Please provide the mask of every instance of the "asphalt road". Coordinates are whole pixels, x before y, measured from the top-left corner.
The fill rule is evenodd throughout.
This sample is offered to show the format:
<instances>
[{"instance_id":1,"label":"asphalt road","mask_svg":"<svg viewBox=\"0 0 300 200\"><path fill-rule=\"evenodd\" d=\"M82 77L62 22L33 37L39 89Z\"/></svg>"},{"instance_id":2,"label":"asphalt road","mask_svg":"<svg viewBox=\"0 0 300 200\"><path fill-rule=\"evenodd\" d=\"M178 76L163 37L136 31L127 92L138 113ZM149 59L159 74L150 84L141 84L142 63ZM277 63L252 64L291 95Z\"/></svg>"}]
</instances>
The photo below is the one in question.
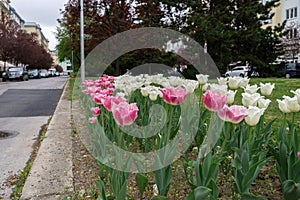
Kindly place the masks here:
<instances>
[{"instance_id":1,"label":"asphalt road","mask_svg":"<svg viewBox=\"0 0 300 200\"><path fill-rule=\"evenodd\" d=\"M51 115L54 111L57 103L61 94L62 90L58 89L9 89L0 96L0 117L22 117L43 116L47 116Z\"/></svg>"},{"instance_id":2,"label":"asphalt road","mask_svg":"<svg viewBox=\"0 0 300 200\"><path fill-rule=\"evenodd\" d=\"M37 139L40 131L43 125L47 124L56 107L64 86L69 77L55 77L53 78L32 79L28 81L19 82L15 81L7 82L0 82L0 131L15 133L14 137L0 138L0 199L10 199L10 195L12 192L12 188L6 185L8 178L19 173L26 165L33 150L33 145Z\"/></svg>"}]
</instances>

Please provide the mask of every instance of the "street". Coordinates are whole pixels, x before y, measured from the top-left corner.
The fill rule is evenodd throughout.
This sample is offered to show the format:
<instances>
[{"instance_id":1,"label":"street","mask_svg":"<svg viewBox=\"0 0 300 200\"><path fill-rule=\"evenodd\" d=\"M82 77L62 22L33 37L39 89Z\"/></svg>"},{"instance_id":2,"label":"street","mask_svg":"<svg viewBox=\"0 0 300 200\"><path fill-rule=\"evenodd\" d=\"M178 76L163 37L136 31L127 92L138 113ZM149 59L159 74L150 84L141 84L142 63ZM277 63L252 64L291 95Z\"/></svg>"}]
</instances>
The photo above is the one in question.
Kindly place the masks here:
<instances>
[{"instance_id":1,"label":"street","mask_svg":"<svg viewBox=\"0 0 300 200\"><path fill-rule=\"evenodd\" d=\"M0 82L0 152L0 199L9 199L9 195L11 194L11 188L7 187L5 183L8 177L17 174L25 167L33 150L33 144L37 139L42 126L48 123L50 117L54 111L61 94L63 87L69 77L53 77L55 78L31 79L28 81L19 82L15 81L7 82ZM1 132L10 133L10 137L1 137Z\"/></svg>"}]
</instances>

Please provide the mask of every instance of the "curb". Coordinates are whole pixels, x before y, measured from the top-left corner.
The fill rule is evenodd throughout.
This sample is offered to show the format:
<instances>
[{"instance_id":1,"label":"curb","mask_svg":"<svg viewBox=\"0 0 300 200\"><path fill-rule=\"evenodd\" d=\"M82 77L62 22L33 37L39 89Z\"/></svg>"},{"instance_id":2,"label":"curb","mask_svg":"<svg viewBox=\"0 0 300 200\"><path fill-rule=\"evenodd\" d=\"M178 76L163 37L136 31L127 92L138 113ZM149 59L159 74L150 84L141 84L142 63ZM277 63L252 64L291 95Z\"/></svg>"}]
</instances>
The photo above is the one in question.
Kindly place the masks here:
<instances>
[{"instance_id":1,"label":"curb","mask_svg":"<svg viewBox=\"0 0 300 200\"><path fill-rule=\"evenodd\" d=\"M33 164L22 191L22 195L20 199L25 200L39 200L48 199L46 200L62 199L67 194L74 190L73 184L72 157L72 142L71 133L72 129L71 122L71 102L66 98L69 85L67 80L61 96L51 120L43 141L42 142L36 158Z\"/></svg>"}]
</instances>

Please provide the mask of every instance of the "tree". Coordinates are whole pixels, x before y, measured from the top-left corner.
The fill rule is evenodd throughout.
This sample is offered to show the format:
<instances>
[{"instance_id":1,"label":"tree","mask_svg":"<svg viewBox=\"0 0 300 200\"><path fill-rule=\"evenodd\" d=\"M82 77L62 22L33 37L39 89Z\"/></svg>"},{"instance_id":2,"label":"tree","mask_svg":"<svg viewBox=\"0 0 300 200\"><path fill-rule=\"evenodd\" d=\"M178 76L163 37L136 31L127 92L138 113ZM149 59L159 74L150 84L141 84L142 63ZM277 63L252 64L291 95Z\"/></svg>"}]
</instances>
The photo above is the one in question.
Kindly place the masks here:
<instances>
[{"instance_id":1,"label":"tree","mask_svg":"<svg viewBox=\"0 0 300 200\"><path fill-rule=\"evenodd\" d=\"M10 61L12 59L13 53L13 46L15 41L17 29L17 27L13 20L10 19L10 17L4 14L3 15L0 22L0 61L1 59L4 63L4 69L6 66L6 62Z\"/></svg>"}]
</instances>

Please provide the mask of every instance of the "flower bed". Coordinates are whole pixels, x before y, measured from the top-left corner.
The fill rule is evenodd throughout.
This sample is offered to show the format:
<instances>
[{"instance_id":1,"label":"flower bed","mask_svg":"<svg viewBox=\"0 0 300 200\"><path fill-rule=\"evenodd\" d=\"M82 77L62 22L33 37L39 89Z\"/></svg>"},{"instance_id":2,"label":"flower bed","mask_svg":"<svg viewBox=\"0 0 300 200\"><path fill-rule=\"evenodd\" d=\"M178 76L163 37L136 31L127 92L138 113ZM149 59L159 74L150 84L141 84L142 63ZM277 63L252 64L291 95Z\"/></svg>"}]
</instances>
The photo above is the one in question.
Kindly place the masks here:
<instances>
[{"instance_id":1,"label":"flower bed","mask_svg":"<svg viewBox=\"0 0 300 200\"><path fill-rule=\"evenodd\" d=\"M249 84L250 79L237 77L233 78L219 78L217 83L208 83L208 75L197 75L198 81L187 80L176 77L165 77L161 75L150 76L146 75L134 76L123 75L119 77L103 76L96 80L87 80L82 84L86 87L84 91L83 104L87 110L89 125L93 139L93 153L100 167L100 179L97 184L101 192L101 199L119 199L134 198L128 189L128 179L134 171L136 188L141 199L149 194L149 189L153 199L163 199L174 197L171 185L178 179L173 176L174 166L173 161L179 159L175 164L182 164L182 176L180 180L185 182L189 189L187 194L179 199L217 199L222 197L224 177L230 177L225 185L230 187L228 197L235 199L263 199L264 197L251 190L262 169L270 171L273 167L272 162L276 162L276 174L279 178L281 185L283 197L287 199L298 199L300 195L300 161L299 128L295 119L300 110L300 89L291 91L294 96L285 96L277 100L279 110L283 113L278 129L273 127L275 120L266 120L265 113L271 102L270 98L275 85L270 83ZM236 97L241 99L240 106L235 103Z\"/></svg>"}]
</instances>

